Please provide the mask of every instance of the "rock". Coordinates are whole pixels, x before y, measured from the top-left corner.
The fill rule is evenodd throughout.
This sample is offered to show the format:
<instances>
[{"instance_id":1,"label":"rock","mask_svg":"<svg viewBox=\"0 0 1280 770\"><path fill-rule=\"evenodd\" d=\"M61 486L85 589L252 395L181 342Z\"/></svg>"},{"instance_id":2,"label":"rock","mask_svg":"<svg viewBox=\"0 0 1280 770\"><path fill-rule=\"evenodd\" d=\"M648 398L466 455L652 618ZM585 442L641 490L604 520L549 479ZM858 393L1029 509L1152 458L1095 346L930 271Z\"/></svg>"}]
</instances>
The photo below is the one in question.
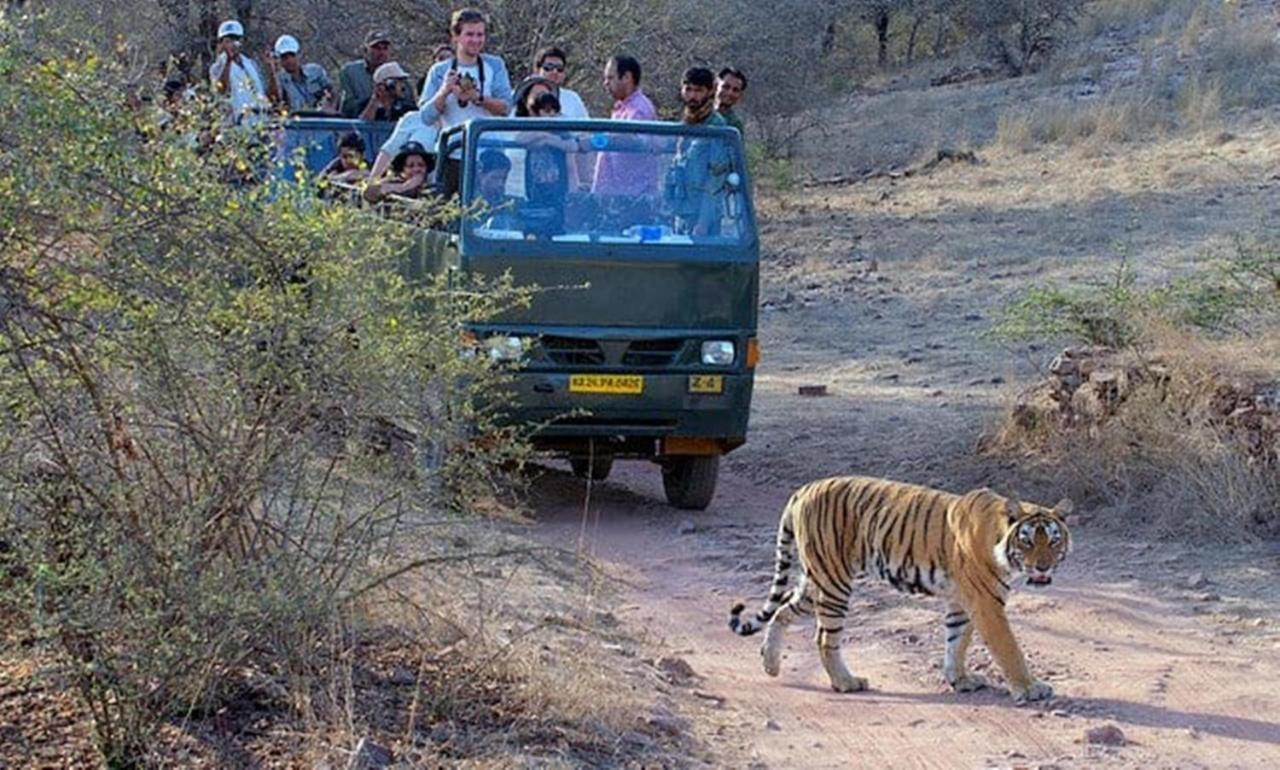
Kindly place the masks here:
<instances>
[{"instance_id":1,"label":"rock","mask_svg":"<svg viewBox=\"0 0 1280 770\"><path fill-rule=\"evenodd\" d=\"M388 683L398 686L407 686L417 684L417 676L413 671L404 666L396 666L388 678Z\"/></svg>"},{"instance_id":2,"label":"rock","mask_svg":"<svg viewBox=\"0 0 1280 770\"><path fill-rule=\"evenodd\" d=\"M716 707L722 707L727 700L722 696L699 690L694 690L692 693L694 697L707 701L714 705Z\"/></svg>"},{"instance_id":3,"label":"rock","mask_svg":"<svg viewBox=\"0 0 1280 770\"><path fill-rule=\"evenodd\" d=\"M820 397L828 395L827 385L802 385L797 388L798 395L808 397Z\"/></svg>"},{"instance_id":4,"label":"rock","mask_svg":"<svg viewBox=\"0 0 1280 770\"><path fill-rule=\"evenodd\" d=\"M1123 746L1127 744L1127 740L1123 732L1116 725L1108 724L1102 726L1086 729L1084 736L1085 742L1089 744L1111 746Z\"/></svg>"},{"instance_id":5,"label":"rock","mask_svg":"<svg viewBox=\"0 0 1280 770\"><path fill-rule=\"evenodd\" d=\"M781 731L782 729L781 725L773 719L769 719L765 722L764 726L766 730L777 731Z\"/></svg>"},{"instance_id":6,"label":"rock","mask_svg":"<svg viewBox=\"0 0 1280 770\"><path fill-rule=\"evenodd\" d=\"M678 535L689 535L697 532L697 526L692 520L686 519L680 522L677 528Z\"/></svg>"},{"instance_id":7,"label":"rock","mask_svg":"<svg viewBox=\"0 0 1280 770\"><path fill-rule=\"evenodd\" d=\"M669 681L673 683L680 683L693 679L698 676L689 663L682 658L676 657L660 657L655 662L654 666L664 673Z\"/></svg>"},{"instance_id":8,"label":"rock","mask_svg":"<svg viewBox=\"0 0 1280 770\"><path fill-rule=\"evenodd\" d=\"M1221 595L1211 592L1206 592L1204 593L1196 594L1194 598L1199 602L1216 602L1221 600Z\"/></svg>"},{"instance_id":9,"label":"rock","mask_svg":"<svg viewBox=\"0 0 1280 770\"><path fill-rule=\"evenodd\" d=\"M688 721L678 716L663 706L655 706L646 720L647 726L651 728L651 732L669 736L677 736L683 734L689 727Z\"/></svg>"},{"instance_id":10,"label":"rock","mask_svg":"<svg viewBox=\"0 0 1280 770\"><path fill-rule=\"evenodd\" d=\"M1197 572L1189 575L1185 583L1185 587L1192 589L1199 589L1207 587L1210 583L1210 582L1203 572Z\"/></svg>"},{"instance_id":11,"label":"rock","mask_svg":"<svg viewBox=\"0 0 1280 770\"><path fill-rule=\"evenodd\" d=\"M382 770L390 766L394 759L392 752L388 749L373 742L373 741L366 737L360 740L347 766L347 770Z\"/></svg>"},{"instance_id":12,"label":"rock","mask_svg":"<svg viewBox=\"0 0 1280 770\"><path fill-rule=\"evenodd\" d=\"M428 735L429 740L434 743L441 744L447 743L452 737L452 731L447 725L439 724L432 728Z\"/></svg>"}]
</instances>

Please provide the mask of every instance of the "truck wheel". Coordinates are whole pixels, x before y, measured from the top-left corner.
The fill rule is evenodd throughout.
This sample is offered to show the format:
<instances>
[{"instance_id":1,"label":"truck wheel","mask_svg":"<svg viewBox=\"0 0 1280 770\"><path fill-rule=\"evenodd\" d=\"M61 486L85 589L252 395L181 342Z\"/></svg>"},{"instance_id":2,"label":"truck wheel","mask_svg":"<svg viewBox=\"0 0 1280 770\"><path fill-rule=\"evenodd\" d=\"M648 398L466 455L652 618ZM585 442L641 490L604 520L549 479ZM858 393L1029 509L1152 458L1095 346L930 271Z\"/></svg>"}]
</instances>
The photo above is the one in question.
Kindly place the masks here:
<instances>
[{"instance_id":1,"label":"truck wheel","mask_svg":"<svg viewBox=\"0 0 1280 770\"><path fill-rule=\"evenodd\" d=\"M663 482L665 494L669 504L679 509L702 510L709 505L713 497L717 481L720 456L685 456L669 458L663 465Z\"/></svg>"},{"instance_id":2,"label":"truck wheel","mask_svg":"<svg viewBox=\"0 0 1280 770\"><path fill-rule=\"evenodd\" d=\"M570 458L570 464L574 476L585 479L589 478L594 481L603 481L610 475L614 459L612 455L598 454L593 459L585 457L576 457Z\"/></svg>"}]
</instances>

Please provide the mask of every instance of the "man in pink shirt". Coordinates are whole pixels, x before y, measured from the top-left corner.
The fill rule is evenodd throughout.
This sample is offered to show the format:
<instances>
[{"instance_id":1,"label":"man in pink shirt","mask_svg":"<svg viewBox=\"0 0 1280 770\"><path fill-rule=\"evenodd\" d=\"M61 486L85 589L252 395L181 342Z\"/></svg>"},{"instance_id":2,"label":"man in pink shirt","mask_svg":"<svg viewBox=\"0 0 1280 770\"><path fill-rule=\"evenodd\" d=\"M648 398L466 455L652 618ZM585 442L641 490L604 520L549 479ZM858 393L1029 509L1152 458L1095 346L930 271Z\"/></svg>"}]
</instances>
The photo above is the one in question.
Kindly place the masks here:
<instances>
[{"instance_id":1,"label":"man in pink shirt","mask_svg":"<svg viewBox=\"0 0 1280 770\"><path fill-rule=\"evenodd\" d=\"M639 152L600 152L596 165L593 189L596 194L639 196L656 196L658 192L658 157L646 151L646 146L642 141L635 149ZM606 65L603 84L605 89L615 100L611 116L613 120L637 120L657 121L657 115L653 104L640 88L641 70L639 62L632 57L619 55L612 58ZM613 134L608 140L615 144L625 144L624 136ZM605 151L605 146L593 148Z\"/></svg>"}]
</instances>

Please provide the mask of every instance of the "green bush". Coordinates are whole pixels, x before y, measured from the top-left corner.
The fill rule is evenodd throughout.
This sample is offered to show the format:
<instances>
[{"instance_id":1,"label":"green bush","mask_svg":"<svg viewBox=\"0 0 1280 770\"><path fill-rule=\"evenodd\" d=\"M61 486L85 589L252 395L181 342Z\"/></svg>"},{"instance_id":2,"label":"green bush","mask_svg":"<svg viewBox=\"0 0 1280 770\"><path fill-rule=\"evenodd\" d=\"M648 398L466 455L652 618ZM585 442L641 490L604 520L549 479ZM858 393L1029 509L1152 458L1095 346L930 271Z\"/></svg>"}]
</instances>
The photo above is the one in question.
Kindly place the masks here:
<instances>
[{"instance_id":1,"label":"green bush","mask_svg":"<svg viewBox=\"0 0 1280 770\"><path fill-rule=\"evenodd\" d=\"M1111 278L1079 287L1034 286L1003 309L988 335L1001 342L1065 339L1119 349L1135 347L1144 340L1153 323L1171 325L1213 335L1247 332L1273 324L1280 313L1280 251L1271 241L1238 238L1227 255L1211 259L1191 274L1148 287L1139 286L1130 262L1122 260Z\"/></svg>"},{"instance_id":2,"label":"green bush","mask_svg":"<svg viewBox=\"0 0 1280 770\"><path fill-rule=\"evenodd\" d=\"M0 484L0 614L36 643L52 645L94 716L99 745L111 767L145 765L159 723L217 707L252 675L297 684L288 700L301 709L343 709L315 685L338 668L341 629L359 596L411 559L407 545L430 536L427 524L493 487L495 467L523 451L519 438L497 429L479 404L498 403L503 381L482 358L461 355L463 325L528 298L506 285L455 290L407 283L399 269L414 228L317 199L313 181L301 176L293 184L251 183L263 170L270 136L220 128L213 104L197 100L176 116L128 108L118 66L62 40L40 22L14 26L0 19L0 295Z\"/></svg>"}]
</instances>

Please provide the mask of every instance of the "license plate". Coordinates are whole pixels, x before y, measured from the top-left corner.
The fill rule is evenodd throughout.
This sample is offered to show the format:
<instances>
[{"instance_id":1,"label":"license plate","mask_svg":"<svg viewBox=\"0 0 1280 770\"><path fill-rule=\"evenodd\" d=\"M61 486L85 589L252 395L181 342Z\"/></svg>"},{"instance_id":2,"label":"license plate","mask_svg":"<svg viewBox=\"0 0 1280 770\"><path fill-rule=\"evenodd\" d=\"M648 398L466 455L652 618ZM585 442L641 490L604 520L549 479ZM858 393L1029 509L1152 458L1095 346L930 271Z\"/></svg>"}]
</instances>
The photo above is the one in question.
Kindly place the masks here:
<instances>
[{"instance_id":1,"label":"license plate","mask_svg":"<svg viewBox=\"0 0 1280 770\"><path fill-rule=\"evenodd\" d=\"M616 394L623 395L637 395L643 393L644 377L635 375L598 375L576 374L569 377L569 392L576 393Z\"/></svg>"},{"instance_id":2,"label":"license plate","mask_svg":"<svg viewBox=\"0 0 1280 770\"><path fill-rule=\"evenodd\" d=\"M689 378L688 389L690 393L701 394L719 394L723 392L723 375L691 375Z\"/></svg>"}]
</instances>

